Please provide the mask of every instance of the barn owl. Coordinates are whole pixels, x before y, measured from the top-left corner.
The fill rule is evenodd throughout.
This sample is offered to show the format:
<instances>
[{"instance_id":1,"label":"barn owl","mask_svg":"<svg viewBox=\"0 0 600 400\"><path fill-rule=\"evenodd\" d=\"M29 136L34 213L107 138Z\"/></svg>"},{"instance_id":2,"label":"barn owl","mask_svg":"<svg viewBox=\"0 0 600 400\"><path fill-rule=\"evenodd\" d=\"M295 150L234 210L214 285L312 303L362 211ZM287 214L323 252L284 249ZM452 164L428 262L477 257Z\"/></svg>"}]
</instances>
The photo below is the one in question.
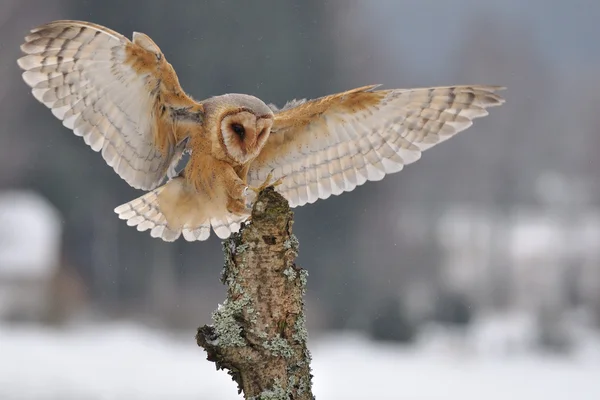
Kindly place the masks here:
<instances>
[{"instance_id":1,"label":"barn owl","mask_svg":"<svg viewBox=\"0 0 600 400\"><path fill-rule=\"evenodd\" d=\"M61 20L33 28L20 48L26 54L18 60L24 81L31 87L32 94L93 150L101 153L107 164L132 187L148 191L140 197L115 208L115 212L130 225L166 241L174 241L182 235L187 241L206 240L213 229L218 238L226 238L248 218L256 192L272 183L294 208L349 191L368 181L377 181L419 159L422 152L468 128L474 119L488 115L487 108L505 102L496 92L504 87L479 85L380 90L377 85L366 86L312 100L292 100L280 109L251 95L230 93L197 101L183 91L173 68L155 42L145 34L134 32L131 40L112 30L90 22ZM189 154L189 161L179 173L175 169L184 152Z\"/></svg>"}]
</instances>

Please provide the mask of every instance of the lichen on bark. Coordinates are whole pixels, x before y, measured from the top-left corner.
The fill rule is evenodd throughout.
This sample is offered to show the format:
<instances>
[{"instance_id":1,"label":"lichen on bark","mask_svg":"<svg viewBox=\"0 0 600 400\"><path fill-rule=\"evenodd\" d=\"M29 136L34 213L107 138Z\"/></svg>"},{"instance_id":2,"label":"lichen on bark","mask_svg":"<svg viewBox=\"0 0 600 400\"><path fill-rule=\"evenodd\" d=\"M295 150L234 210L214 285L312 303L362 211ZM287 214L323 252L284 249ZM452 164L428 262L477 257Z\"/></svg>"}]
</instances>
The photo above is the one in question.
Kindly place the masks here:
<instances>
[{"instance_id":1,"label":"lichen on bark","mask_svg":"<svg viewBox=\"0 0 600 400\"><path fill-rule=\"evenodd\" d=\"M220 279L227 287L227 298L213 314L213 324L200 327L196 336L197 344L206 350L208 360L215 362L218 369L226 369L238 386L238 393L243 392L246 399L259 400L312 400L312 378L310 366L310 353L307 347L308 334L306 330L303 298L308 272L297 267L294 261L298 254L299 242L292 233L293 214L286 200L271 187L260 192L253 208L251 220L222 244L226 262Z\"/></svg>"}]
</instances>

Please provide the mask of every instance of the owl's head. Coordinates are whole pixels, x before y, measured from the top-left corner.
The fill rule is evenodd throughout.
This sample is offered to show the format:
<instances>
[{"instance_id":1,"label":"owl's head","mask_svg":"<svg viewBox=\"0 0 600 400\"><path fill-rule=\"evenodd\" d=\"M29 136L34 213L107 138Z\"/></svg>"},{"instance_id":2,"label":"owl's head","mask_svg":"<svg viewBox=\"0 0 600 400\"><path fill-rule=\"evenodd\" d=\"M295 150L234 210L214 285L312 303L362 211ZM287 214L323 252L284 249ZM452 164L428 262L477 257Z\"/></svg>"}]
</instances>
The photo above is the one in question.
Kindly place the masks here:
<instances>
[{"instance_id":1,"label":"owl's head","mask_svg":"<svg viewBox=\"0 0 600 400\"><path fill-rule=\"evenodd\" d=\"M241 94L228 94L212 98L210 102L217 111L216 120L217 135L227 156L236 162L242 164L249 162L257 156L268 139L273 122L273 111L261 100L253 96Z\"/></svg>"}]
</instances>

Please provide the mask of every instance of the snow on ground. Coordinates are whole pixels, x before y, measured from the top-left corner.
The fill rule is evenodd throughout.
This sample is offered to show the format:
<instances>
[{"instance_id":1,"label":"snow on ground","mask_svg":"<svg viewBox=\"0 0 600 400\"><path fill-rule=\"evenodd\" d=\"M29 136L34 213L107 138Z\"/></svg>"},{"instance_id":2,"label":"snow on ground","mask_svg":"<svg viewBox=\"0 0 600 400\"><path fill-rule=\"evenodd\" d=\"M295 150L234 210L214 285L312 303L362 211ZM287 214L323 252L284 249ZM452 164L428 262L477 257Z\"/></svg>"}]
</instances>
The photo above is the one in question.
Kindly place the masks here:
<instances>
[{"instance_id":1,"label":"snow on ground","mask_svg":"<svg viewBox=\"0 0 600 400\"><path fill-rule=\"evenodd\" d=\"M185 337L150 330L130 323L58 330L33 326L0 326L0 399L5 400L178 400L239 399L235 385L224 371L216 371L212 363L205 360L205 353L195 345L193 334ZM319 400L408 399L414 400L445 399L478 400L535 399L554 400L575 397L579 400L600 400L600 360L596 357L580 357L562 358L537 355L493 356L469 352L443 351L439 349L407 348L390 345L375 344L361 337L348 335L315 339L310 344L313 355L314 391Z\"/></svg>"}]
</instances>

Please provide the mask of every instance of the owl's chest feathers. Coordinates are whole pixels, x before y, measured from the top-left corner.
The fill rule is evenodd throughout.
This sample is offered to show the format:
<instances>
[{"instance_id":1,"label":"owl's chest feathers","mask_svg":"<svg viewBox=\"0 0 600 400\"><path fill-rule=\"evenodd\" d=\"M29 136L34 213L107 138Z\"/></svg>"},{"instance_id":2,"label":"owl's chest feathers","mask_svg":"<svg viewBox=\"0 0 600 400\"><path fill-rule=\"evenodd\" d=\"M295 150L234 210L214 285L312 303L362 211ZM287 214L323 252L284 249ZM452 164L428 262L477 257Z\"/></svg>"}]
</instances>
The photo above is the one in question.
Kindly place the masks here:
<instances>
[{"instance_id":1,"label":"owl's chest feathers","mask_svg":"<svg viewBox=\"0 0 600 400\"><path fill-rule=\"evenodd\" d=\"M227 198L228 189L238 181L246 182L248 170L248 166L234 164L221 159L214 154L210 145L210 140L196 139L192 138L191 148L192 150L189 162L186 166L184 176L189 184L197 193L207 197L208 200L218 200Z\"/></svg>"}]
</instances>

